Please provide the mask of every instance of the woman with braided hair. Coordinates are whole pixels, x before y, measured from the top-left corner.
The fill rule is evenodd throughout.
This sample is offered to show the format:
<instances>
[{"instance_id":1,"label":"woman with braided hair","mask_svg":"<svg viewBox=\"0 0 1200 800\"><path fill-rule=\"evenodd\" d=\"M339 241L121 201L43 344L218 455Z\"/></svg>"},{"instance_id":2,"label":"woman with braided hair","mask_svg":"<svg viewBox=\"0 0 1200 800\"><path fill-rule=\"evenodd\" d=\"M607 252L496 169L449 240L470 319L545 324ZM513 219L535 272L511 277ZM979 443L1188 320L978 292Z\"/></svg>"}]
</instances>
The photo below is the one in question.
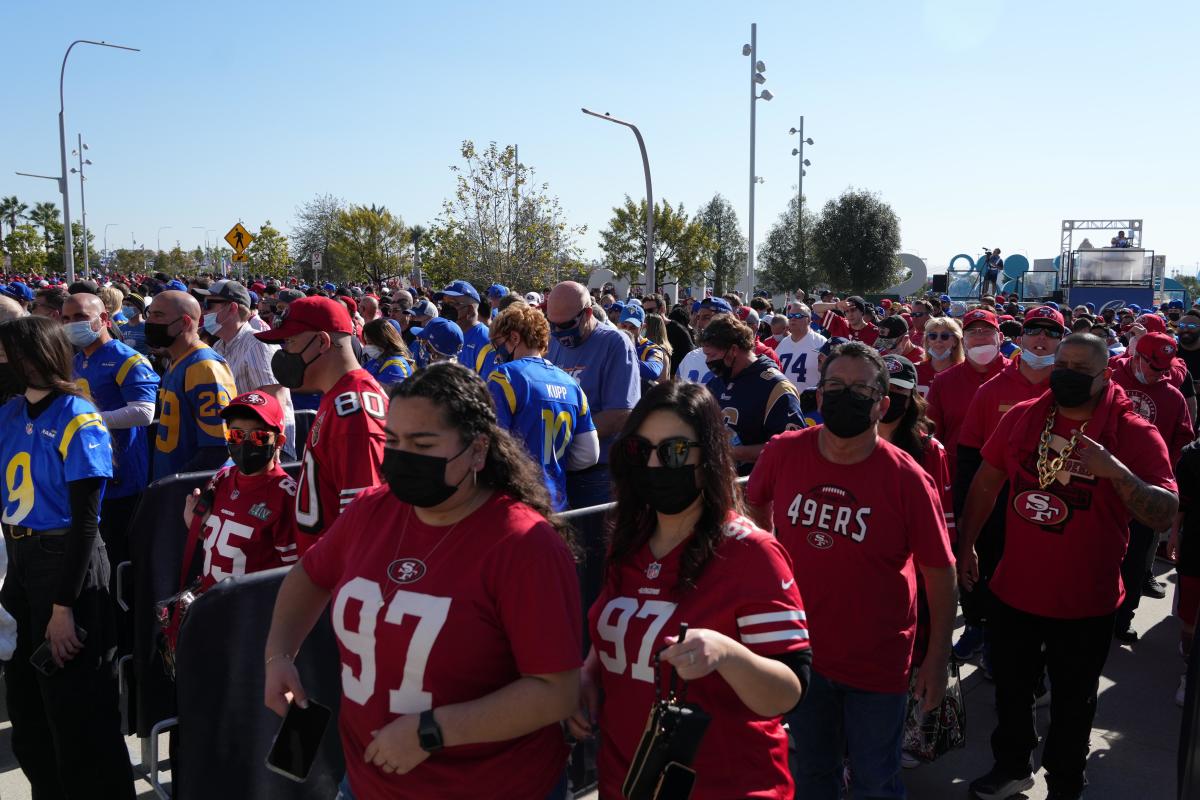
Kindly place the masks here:
<instances>
[{"instance_id":1,"label":"woman with braided hair","mask_svg":"<svg viewBox=\"0 0 1200 800\"><path fill-rule=\"evenodd\" d=\"M266 705L283 715L289 694L302 706L308 701L292 659L330 600L341 660L343 699L338 717L348 773L339 798L474 798L482 787L496 798L565 798L567 748L558 724L577 707L581 645L581 608L572 550L563 529L548 520L552 506L540 471L519 443L499 426L489 393L479 375L457 363L441 362L419 371L392 389L381 486L363 492L286 578L278 597L266 649Z\"/></svg>"}]
</instances>

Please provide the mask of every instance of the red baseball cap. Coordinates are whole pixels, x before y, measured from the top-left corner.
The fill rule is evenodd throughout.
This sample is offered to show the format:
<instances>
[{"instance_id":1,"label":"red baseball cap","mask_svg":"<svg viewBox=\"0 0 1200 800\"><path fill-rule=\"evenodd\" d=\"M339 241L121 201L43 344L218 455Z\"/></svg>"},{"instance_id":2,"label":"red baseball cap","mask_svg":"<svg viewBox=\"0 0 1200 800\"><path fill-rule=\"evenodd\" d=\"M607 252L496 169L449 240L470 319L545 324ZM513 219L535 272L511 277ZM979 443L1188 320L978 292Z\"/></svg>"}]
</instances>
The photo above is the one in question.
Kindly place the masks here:
<instances>
[{"instance_id":1,"label":"red baseball cap","mask_svg":"<svg viewBox=\"0 0 1200 800\"><path fill-rule=\"evenodd\" d=\"M277 319L277 327L270 330L254 333L255 337L264 342L278 343L303 332L314 331L330 333L353 333L353 328L348 310L345 305L327 297L312 296L298 299L290 303Z\"/></svg>"},{"instance_id":2,"label":"red baseball cap","mask_svg":"<svg viewBox=\"0 0 1200 800\"><path fill-rule=\"evenodd\" d=\"M1166 333L1166 324L1162 317L1160 317L1155 314L1145 313L1136 318L1135 323L1140 324L1149 332Z\"/></svg>"},{"instance_id":3,"label":"red baseball cap","mask_svg":"<svg viewBox=\"0 0 1200 800\"><path fill-rule=\"evenodd\" d=\"M1027 324L1036 320L1047 320L1052 322L1061 328L1065 328L1064 321L1061 313L1050 306L1039 306L1026 312L1024 316L1024 323Z\"/></svg>"},{"instance_id":4,"label":"red baseball cap","mask_svg":"<svg viewBox=\"0 0 1200 800\"><path fill-rule=\"evenodd\" d=\"M357 303L352 297L339 296L337 300L347 307L352 315L358 312Z\"/></svg>"},{"instance_id":5,"label":"red baseball cap","mask_svg":"<svg viewBox=\"0 0 1200 800\"><path fill-rule=\"evenodd\" d=\"M1136 350L1137 354L1147 359L1156 370L1165 370L1171 367L1176 356L1178 347L1174 338L1165 333L1155 332L1148 332L1137 339Z\"/></svg>"},{"instance_id":6,"label":"red baseball cap","mask_svg":"<svg viewBox=\"0 0 1200 800\"><path fill-rule=\"evenodd\" d=\"M961 323L964 330L974 323L983 322L989 326L998 330L999 326L996 315L992 312L981 308L977 308L969 311L962 317Z\"/></svg>"},{"instance_id":7,"label":"red baseball cap","mask_svg":"<svg viewBox=\"0 0 1200 800\"><path fill-rule=\"evenodd\" d=\"M244 409L249 411L259 418L265 425L278 433L282 433L284 429L284 416L282 408L274 396L259 390L254 390L237 396L220 412L223 419L228 420L232 412L239 409Z\"/></svg>"}]
</instances>

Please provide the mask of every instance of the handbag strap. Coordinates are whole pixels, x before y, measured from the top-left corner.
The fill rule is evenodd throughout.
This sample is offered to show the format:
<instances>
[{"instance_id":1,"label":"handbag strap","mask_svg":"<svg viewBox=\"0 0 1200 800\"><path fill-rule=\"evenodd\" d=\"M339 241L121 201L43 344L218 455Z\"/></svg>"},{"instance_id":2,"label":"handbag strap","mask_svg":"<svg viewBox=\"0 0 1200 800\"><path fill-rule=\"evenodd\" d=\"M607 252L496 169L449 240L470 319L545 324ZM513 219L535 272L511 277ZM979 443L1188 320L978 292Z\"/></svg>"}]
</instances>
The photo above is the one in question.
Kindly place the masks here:
<instances>
[{"instance_id":1,"label":"handbag strap","mask_svg":"<svg viewBox=\"0 0 1200 800\"><path fill-rule=\"evenodd\" d=\"M677 693L677 685L678 674L673 666L668 665L669 673L669 691L667 702L672 703L686 699L687 681L682 681L682 691ZM662 681L659 674L660 656L665 647L654 653L655 683L655 695L656 703L662 703L661 685ZM686 637L689 625L685 622L680 625L679 633L676 644L682 643Z\"/></svg>"}]
</instances>

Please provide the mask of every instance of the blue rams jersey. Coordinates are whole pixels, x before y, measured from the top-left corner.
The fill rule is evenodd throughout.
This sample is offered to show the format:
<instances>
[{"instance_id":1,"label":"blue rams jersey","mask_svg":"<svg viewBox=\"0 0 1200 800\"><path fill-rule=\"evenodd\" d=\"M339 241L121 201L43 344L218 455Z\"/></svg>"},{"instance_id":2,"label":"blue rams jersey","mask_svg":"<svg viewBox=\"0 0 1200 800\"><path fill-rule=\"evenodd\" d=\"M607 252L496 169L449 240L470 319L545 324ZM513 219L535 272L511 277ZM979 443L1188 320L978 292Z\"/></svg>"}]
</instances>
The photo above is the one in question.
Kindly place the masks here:
<instances>
[{"instance_id":1,"label":"blue rams jersey","mask_svg":"<svg viewBox=\"0 0 1200 800\"><path fill-rule=\"evenodd\" d=\"M489 339L489 328L481 322L464 332L464 345L458 356L459 362L473 370L486 380L495 367L495 353Z\"/></svg>"},{"instance_id":2,"label":"blue rams jersey","mask_svg":"<svg viewBox=\"0 0 1200 800\"><path fill-rule=\"evenodd\" d=\"M401 382L413 374L413 365L400 354L389 355L370 360L364 365L364 369L384 388Z\"/></svg>"},{"instance_id":3,"label":"blue rams jersey","mask_svg":"<svg viewBox=\"0 0 1200 800\"><path fill-rule=\"evenodd\" d=\"M27 412L27 402L23 396L12 398L0 410L0 463L3 467L3 479L0 483L1 521L7 524L24 526L37 530L50 530L68 527L71 521L68 482L97 477L108 478L112 476L113 455L110 437L95 406L86 399L69 395L59 395L36 420L31 420Z\"/></svg>"},{"instance_id":4,"label":"blue rams jersey","mask_svg":"<svg viewBox=\"0 0 1200 800\"><path fill-rule=\"evenodd\" d=\"M595 430L587 399L579 384L566 372L541 357L525 357L509 363L497 365L488 378L488 387L496 407L499 424L525 443L527 449L542 468L555 510L560 511L567 507L565 463L568 451L576 434Z\"/></svg>"},{"instance_id":5,"label":"blue rams jersey","mask_svg":"<svg viewBox=\"0 0 1200 800\"><path fill-rule=\"evenodd\" d=\"M152 474L152 480L183 471L201 447L225 447L225 424L219 412L237 395L235 381L224 359L212 349L202 344L192 349L169 368L162 379L159 395L160 407Z\"/></svg>"},{"instance_id":6,"label":"blue rams jersey","mask_svg":"<svg viewBox=\"0 0 1200 800\"><path fill-rule=\"evenodd\" d=\"M145 324L140 322L136 324L125 324L118 329L124 342L138 352L144 355L149 355L150 351L145 342Z\"/></svg>"},{"instance_id":7,"label":"blue rams jersey","mask_svg":"<svg viewBox=\"0 0 1200 800\"><path fill-rule=\"evenodd\" d=\"M706 386L717 399L726 425L731 431L732 446L765 444L771 437L783 432L806 427L797 390L791 382L775 366L774 362L767 356L760 357L729 382L715 376ZM739 474L748 474L752 464L740 464Z\"/></svg>"},{"instance_id":8,"label":"blue rams jersey","mask_svg":"<svg viewBox=\"0 0 1200 800\"><path fill-rule=\"evenodd\" d=\"M639 360L639 370L641 379L645 382L652 383L658 381L669 361L663 348L645 338L640 338L634 346Z\"/></svg>"},{"instance_id":9,"label":"blue rams jersey","mask_svg":"<svg viewBox=\"0 0 1200 800\"><path fill-rule=\"evenodd\" d=\"M77 382L102 412L119 409L134 401L154 404L159 386L159 378L145 357L126 344L113 340L104 344L89 356L77 351L74 359L74 374ZM137 494L146 486L149 466L149 451L147 427L140 427L110 430L113 452L113 477L106 489L106 496L116 498Z\"/></svg>"}]
</instances>

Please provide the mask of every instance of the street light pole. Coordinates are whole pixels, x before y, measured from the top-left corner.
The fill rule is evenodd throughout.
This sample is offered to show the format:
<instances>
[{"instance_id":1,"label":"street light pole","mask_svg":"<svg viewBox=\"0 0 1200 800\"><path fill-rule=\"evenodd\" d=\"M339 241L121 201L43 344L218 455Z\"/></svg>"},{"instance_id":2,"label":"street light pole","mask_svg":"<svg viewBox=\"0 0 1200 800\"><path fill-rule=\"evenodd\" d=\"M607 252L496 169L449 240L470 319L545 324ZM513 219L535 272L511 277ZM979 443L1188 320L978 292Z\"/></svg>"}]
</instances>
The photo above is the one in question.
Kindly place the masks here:
<instances>
[{"instance_id":1,"label":"street light pole","mask_svg":"<svg viewBox=\"0 0 1200 800\"><path fill-rule=\"evenodd\" d=\"M104 232L104 245L105 257L108 258L109 252L107 246L107 232L109 227L119 226L119 224L113 223L109 223L105 225Z\"/></svg>"},{"instance_id":2,"label":"street light pole","mask_svg":"<svg viewBox=\"0 0 1200 800\"><path fill-rule=\"evenodd\" d=\"M60 71L60 111L58 117L60 140L60 154L61 172L60 189L63 201L64 237L64 268L69 283L75 280L73 253L73 244L69 203L69 192L67 182L68 169L67 164L67 149L65 133L65 98L64 91L65 69L69 55L74 46L78 44L87 44L136 52L141 52L136 48L112 44L103 41L85 40L76 40L69 45L64 55Z\"/></svg>"},{"instance_id":3,"label":"street light pole","mask_svg":"<svg viewBox=\"0 0 1200 800\"><path fill-rule=\"evenodd\" d=\"M798 208L798 227L800 258L800 265L802 273L806 264L805 249L805 241L803 225L803 205L804 201L803 188L803 178L806 174L805 167L810 166L811 162L804 158L803 152L805 144L814 145L813 139L804 137L804 117L803 114L800 118L800 125L799 129L794 128L790 129L790 135L798 134L800 140L798 148L793 148L792 155L799 157Z\"/></svg>"},{"instance_id":4,"label":"street light pole","mask_svg":"<svg viewBox=\"0 0 1200 800\"><path fill-rule=\"evenodd\" d=\"M636 137L639 147L643 165L646 188L646 211L645 234L646 245L645 262L646 284L649 290L648 294L654 294L657 290L657 286L654 256L654 222L653 218L654 207L651 176L646 149L643 138L638 128L634 124L612 117L609 113L600 114L581 107L583 113L630 128Z\"/></svg>"},{"instance_id":5,"label":"street light pole","mask_svg":"<svg viewBox=\"0 0 1200 800\"><path fill-rule=\"evenodd\" d=\"M156 248L158 254L161 254L161 230L173 229L172 226L163 226L158 229L156 236L156 241L157 245Z\"/></svg>"},{"instance_id":6,"label":"street light pole","mask_svg":"<svg viewBox=\"0 0 1200 800\"><path fill-rule=\"evenodd\" d=\"M765 89L759 94L757 87L765 82L765 63L757 59L757 48L756 23L751 24L751 42L743 46L742 54L750 57L750 129L748 243L746 285L746 300L753 293L754 279L754 262L755 258L754 239L755 184L762 181L756 176L755 159L756 119L756 101L760 99L770 101L773 97L772 93Z\"/></svg>"},{"instance_id":7,"label":"street light pole","mask_svg":"<svg viewBox=\"0 0 1200 800\"><path fill-rule=\"evenodd\" d=\"M90 160L84 160L83 152L89 148L82 141L82 135L78 133L78 149L71 154L78 156L79 167L70 169L72 173L78 173L80 181L81 226L84 242L84 278L87 279L89 275L89 250L86 221L86 207L84 185L86 178L84 172L84 166L93 164Z\"/></svg>"}]
</instances>

